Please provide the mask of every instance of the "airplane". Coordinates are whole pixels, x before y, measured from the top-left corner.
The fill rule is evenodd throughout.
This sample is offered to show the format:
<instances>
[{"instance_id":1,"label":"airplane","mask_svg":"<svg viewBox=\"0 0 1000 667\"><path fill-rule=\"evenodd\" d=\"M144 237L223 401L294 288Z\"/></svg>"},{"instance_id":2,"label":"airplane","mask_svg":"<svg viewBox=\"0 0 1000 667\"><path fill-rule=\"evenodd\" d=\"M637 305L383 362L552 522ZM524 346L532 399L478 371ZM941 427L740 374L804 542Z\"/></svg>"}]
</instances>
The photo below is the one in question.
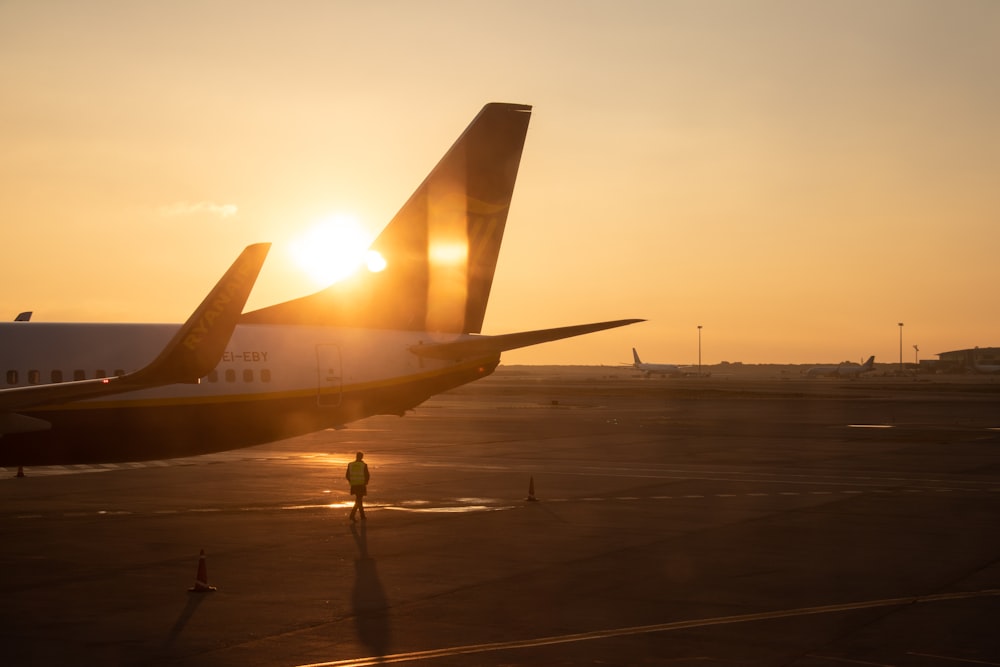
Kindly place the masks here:
<instances>
[{"instance_id":1,"label":"airplane","mask_svg":"<svg viewBox=\"0 0 1000 667\"><path fill-rule=\"evenodd\" d=\"M633 346L632 351L634 362L631 367L644 373L648 376L656 374L668 376L679 376L684 375L687 370L691 368L690 366L680 366L672 364L652 363L646 363L642 362L635 348Z\"/></svg>"},{"instance_id":2,"label":"airplane","mask_svg":"<svg viewBox=\"0 0 1000 667\"><path fill-rule=\"evenodd\" d=\"M242 313L270 245L249 245L184 324L0 322L0 466L87 464L166 459L236 449L345 425L372 415L402 415L435 395L489 375L499 366L501 352L644 321L627 319L487 336L481 330L532 108L525 104L487 103L368 248L381 261L312 295Z\"/></svg>"},{"instance_id":3,"label":"airplane","mask_svg":"<svg viewBox=\"0 0 1000 667\"><path fill-rule=\"evenodd\" d=\"M861 365L849 363L843 363L838 365L818 366L809 369L806 373L806 377L832 377L855 378L874 369L874 355L872 355Z\"/></svg>"}]
</instances>

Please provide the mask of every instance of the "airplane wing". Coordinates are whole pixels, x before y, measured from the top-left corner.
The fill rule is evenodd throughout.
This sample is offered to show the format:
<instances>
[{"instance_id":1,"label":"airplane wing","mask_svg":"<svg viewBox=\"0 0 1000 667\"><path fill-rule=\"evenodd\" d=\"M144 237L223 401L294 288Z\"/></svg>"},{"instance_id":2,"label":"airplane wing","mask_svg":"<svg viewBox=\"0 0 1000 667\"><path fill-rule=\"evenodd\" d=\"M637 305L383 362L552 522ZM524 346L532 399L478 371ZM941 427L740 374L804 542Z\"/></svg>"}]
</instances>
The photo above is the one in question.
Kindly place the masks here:
<instances>
[{"instance_id":1,"label":"airplane wing","mask_svg":"<svg viewBox=\"0 0 1000 667\"><path fill-rule=\"evenodd\" d=\"M28 386L0 390L0 433L9 432L5 428L29 427L36 422L33 430L48 424L35 418L11 413L21 409L48 404L67 402L178 383L195 383L217 365L228 343L271 244L264 243L248 246L155 359L139 370L115 377Z\"/></svg>"},{"instance_id":2,"label":"airplane wing","mask_svg":"<svg viewBox=\"0 0 1000 667\"><path fill-rule=\"evenodd\" d=\"M576 336L644 321L640 319L620 320L492 336L472 336L449 342L423 343L410 347L411 352L419 356L445 360L456 360L474 357L497 355L501 352L542 343Z\"/></svg>"}]
</instances>

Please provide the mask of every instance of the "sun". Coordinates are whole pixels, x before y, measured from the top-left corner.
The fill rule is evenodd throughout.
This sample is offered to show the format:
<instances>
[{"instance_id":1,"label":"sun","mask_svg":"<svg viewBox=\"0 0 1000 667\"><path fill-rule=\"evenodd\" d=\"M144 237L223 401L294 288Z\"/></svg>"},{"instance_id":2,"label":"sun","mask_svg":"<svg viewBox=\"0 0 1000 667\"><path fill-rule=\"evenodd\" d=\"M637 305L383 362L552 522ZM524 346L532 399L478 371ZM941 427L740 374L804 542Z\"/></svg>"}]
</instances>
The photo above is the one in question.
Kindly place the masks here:
<instances>
[{"instance_id":1,"label":"sun","mask_svg":"<svg viewBox=\"0 0 1000 667\"><path fill-rule=\"evenodd\" d=\"M289 251L296 265L320 286L327 286L350 275L365 265L371 270L380 270L377 253L370 253L367 249L372 239L355 217L345 214L336 214L319 221L299 236L290 242Z\"/></svg>"}]
</instances>

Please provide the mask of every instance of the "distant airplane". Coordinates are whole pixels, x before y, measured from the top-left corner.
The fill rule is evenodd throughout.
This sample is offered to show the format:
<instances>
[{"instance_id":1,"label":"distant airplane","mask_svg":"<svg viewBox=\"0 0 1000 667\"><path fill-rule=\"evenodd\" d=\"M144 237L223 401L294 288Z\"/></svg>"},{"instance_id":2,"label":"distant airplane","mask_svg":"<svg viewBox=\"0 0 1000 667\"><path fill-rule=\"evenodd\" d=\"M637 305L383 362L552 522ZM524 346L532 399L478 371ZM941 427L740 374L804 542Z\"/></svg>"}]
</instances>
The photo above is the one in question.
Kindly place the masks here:
<instances>
[{"instance_id":1,"label":"distant airplane","mask_svg":"<svg viewBox=\"0 0 1000 667\"><path fill-rule=\"evenodd\" d=\"M316 294L241 314L269 247L266 243L248 246L184 325L39 323L30 321L0 322L0 433L0 466L16 466L153 460L240 448L338 426L376 414L403 414L432 396L493 373L504 351L639 322L629 319L497 335L480 335L530 116L531 106L494 103L485 106L372 244L381 262Z\"/></svg>"},{"instance_id":2,"label":"distant airplane","mask_svg":"<svg viewBox=\"0 0 1000 667\"><path fill-rule=\"evenodd\" d=\"M864 373L874 370L874 354L864 364L860 365L849 363L843 363L838 365L818 366L809 369L806 373L807 377L837 377L852 378L857 377Z\"/></svg>"},{"instance_id":3,"label":"distant airplane","mask_svg":"<svg viewBox=\"0 0 1000 667\"><path fill-rule=\"evenodd\" d=\"M646 363L642 362L635 348L633 346L632 351L634 362L631 367L644 373L648 376L656 374L661 375L677 376L684 375L687 370L692 366L679 366L674 364L652 363Z\"/></svg>"}]
</instances>

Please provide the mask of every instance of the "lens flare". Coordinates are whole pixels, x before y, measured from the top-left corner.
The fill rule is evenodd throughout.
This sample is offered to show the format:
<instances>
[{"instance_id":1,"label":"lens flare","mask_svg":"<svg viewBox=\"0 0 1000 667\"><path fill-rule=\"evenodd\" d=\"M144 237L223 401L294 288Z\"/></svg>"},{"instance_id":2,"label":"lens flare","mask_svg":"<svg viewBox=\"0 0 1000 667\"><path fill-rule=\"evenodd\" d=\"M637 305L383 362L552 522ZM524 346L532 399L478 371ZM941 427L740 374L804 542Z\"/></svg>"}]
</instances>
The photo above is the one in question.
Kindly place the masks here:
<instances>
[{"instance_id":1,"label":"lens flare","mask_svg":"<svg viewBox=\"0 0 1000 667\"><path fill-rule=\"evenodd\" d=\"M352 274L365 264L371 269L372 262L367 249L372 240L356 218L343 214L337 214L318 222L290 243L289 250L295 264L319 285L324 286L334 283Z\"/></svg>"}]
</instances>

